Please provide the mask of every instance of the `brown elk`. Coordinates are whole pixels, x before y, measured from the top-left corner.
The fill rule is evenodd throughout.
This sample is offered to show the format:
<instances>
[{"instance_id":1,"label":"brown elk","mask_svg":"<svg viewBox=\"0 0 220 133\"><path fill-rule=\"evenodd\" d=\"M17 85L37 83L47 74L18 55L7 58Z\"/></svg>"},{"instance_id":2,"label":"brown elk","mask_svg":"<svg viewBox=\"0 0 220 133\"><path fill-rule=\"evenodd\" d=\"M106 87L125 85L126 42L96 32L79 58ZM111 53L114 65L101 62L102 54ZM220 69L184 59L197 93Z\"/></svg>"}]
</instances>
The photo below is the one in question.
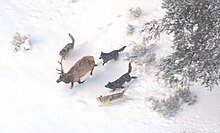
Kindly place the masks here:
<instances>
[{"instance_id":1,"label":"brown elk","mask_svg":"<svg viewBox=\"0 0 220 133\"><path fill-rule=\"evenodd\" d=\"M63 70L62 61L62 60L61 58L61 62L57 62L61 65L61 70L57 69L59 72L57 73L61 75L60 76L58 80L56 81L57 83L61 82L68 83L66 84L71 83L71 88L73 87L74 83L74 82L78 82L80 84L84 82L86 80L82 81L81 82L80 78L87 74L90 70L91 71L90 74L91 76L93 72L95 66L98 66L95 63L94 57L92 56L84 56L84 57L77 61L70 69L66 74Z\"/></svg>"}]
</instances>

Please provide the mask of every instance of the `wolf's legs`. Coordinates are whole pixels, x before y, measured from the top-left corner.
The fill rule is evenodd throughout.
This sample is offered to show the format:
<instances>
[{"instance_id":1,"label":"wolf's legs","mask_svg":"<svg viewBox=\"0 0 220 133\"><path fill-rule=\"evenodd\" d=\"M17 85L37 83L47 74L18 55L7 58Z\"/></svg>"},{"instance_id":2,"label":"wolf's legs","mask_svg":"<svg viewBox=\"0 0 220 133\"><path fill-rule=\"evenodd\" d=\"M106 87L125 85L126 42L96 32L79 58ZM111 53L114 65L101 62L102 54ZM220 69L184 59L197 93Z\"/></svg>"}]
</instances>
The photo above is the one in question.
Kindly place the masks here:
<instances>
[{"instance_id":1,"label":"wolf's legs","mask_svg":"<svg viewBox=\"0 0 220 133\"><path fill-rule=\"evenodd\" d=\"M118 58L119 56L118 52L114 57L115 62Z\"/></svg>"},{"instance_id":2,"label":"wolf's legs","mask_svg":"<svg viewBox=\"0 0 220 133\"><path fill-rule=\"evenodd\" d=\"M105 66L103 65L108 62L105 61L104 60L102 65Z\"/></svg>"}]
</instances>

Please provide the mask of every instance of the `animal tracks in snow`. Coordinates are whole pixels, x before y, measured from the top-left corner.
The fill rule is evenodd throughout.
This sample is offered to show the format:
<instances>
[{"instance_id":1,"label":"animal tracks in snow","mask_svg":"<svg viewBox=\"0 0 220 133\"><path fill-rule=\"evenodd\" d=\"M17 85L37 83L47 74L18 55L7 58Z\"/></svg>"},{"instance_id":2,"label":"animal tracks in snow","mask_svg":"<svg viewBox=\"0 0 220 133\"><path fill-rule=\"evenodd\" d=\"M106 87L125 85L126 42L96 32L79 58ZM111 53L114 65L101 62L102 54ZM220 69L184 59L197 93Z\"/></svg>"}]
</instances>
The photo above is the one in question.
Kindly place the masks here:
<instances>
[{"instance_id":1,"label":"animal tracks in snow","mask_svg":"<svg viewBox=\"0 0 220 133\"><path fill-rule=\"evenodd\" d=\"M112 22L110 23L109 23L105 25L98 28L98 29L102 31L106 31L106 33L113 24Z\"/></svg>"}]
</instances>

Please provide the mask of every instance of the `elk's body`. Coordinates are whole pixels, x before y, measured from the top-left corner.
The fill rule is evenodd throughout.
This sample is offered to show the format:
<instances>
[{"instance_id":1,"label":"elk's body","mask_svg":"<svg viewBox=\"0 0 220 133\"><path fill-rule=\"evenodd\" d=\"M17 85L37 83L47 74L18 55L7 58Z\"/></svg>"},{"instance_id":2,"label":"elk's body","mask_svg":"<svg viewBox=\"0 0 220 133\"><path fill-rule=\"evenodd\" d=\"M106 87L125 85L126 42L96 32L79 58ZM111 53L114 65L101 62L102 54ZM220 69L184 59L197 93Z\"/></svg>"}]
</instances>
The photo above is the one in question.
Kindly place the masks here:
<instances>
[{"instance_id":1,"label":"elk's body","mask_svg":"<svg viewBox=\"0 0 220 133\"><path fill-rule=\"evenodd\" d=\"M73 86L74 82L78 82L79 84L84 82L85 81L81 81L80 78L87 74L91 70L90 75L92 75L93 70L95 66L96 66L95 61L93 56L84 56L84 57L77 61L70 69L67 73L64 73L62 65L62 59L61 62L58 62L61 64L61 68L59 75L60 73L60 76L58 80L57 79L57 83L62 82L67 83L71 83L71 89Z\"/></svg>"}]
</instances>

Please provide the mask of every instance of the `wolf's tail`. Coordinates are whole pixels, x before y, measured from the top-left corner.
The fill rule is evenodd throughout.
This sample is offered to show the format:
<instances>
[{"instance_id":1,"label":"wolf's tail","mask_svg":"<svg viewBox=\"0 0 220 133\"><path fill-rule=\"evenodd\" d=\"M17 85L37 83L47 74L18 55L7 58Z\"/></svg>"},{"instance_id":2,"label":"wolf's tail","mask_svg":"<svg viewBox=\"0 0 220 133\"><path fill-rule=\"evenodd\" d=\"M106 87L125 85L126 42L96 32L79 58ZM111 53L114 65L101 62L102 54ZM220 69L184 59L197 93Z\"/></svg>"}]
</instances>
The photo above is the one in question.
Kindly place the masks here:
<instances>
[{"instance_id":1,"label":"wolf's tail","mask_svg":"<svg viewBox=\"0 0 220 133\"><path fill-rule=\"evenodd\" d=\"M69 33L69 37L71 38L73 45L75 42L75 41L72 35Z\"/></svg>"},{"instance_id":2,"label":"wolf's tail","mask_svg":"<svg viewBox=\"0 0 220 133\"><path fill-rule=\"evenodd\" d=\"M119 52L122 52L126 47L127 46L124 46L118 50L115 51Z\"/></svg>"},{"instance_id":3,"label":"wolf's tail","mask_svg":"<svg viewBox=\"0 0 220 133\"><path fill-rule=\"evenodd\" d=\"M127 73L130 74L132 70L131 61L129 64L129 68Z\"/></svg>"}]
</instances>

